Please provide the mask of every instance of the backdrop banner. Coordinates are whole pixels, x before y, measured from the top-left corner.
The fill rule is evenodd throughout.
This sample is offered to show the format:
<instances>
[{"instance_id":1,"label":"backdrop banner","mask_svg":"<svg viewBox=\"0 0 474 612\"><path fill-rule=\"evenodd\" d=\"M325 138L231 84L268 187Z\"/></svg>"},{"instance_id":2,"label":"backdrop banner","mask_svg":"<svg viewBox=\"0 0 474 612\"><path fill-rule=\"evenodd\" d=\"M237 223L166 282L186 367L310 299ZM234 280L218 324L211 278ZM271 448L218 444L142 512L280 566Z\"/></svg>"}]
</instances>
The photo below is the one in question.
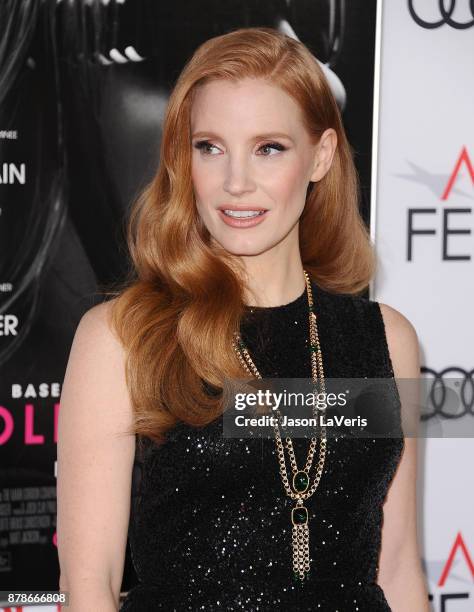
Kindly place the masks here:
<instances>
[{"instance_id":1,"label":"backdrop banner","mask_svg":"<svg viewBox=\"0 0 474 612\"><path fill-rule=\"evenodd\" d=\"M432 402L422 414L427 435L419 441L419 502L420 540L433 610L464 612L473 610L474 588L474 493L472 475L474 402L473 385L474 361L474 329L472 322L474 287L473 185L474 181L473 110L474 4L467 2L438 2L426 1L383 2L379 72L380 84L377 157L374 161L374 182L371 227L381 265L371 290L371 298L397 308L410 320L417 331L422 351L422 374L433 390ZM458 393L446 393L448 379L457 381ZM465 430L465 439L450 434L454 427L458 432Z\"/></svg>"}]
</instances>

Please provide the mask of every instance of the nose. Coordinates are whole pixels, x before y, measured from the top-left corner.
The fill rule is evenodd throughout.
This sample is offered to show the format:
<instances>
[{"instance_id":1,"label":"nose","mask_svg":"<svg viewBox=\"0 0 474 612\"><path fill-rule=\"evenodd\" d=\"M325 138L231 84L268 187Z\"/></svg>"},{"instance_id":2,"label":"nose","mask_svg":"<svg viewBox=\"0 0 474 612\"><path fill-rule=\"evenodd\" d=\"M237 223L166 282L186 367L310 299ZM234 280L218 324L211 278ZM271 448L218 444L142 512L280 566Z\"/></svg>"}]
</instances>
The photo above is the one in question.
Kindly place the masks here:
<instances>
[{"instance_id":1,"label":"nose","mask_svg":"<svg viewBox=\"0 0 474 612\"><path fill-rule=\"evenodd\" d=\"M223 187L226 192L232 195L238 195L252 191L255 189L255 184L250 161L242 155L240 156L229 156L226 171L225 181Z\"/></svg>"}]
</instances>

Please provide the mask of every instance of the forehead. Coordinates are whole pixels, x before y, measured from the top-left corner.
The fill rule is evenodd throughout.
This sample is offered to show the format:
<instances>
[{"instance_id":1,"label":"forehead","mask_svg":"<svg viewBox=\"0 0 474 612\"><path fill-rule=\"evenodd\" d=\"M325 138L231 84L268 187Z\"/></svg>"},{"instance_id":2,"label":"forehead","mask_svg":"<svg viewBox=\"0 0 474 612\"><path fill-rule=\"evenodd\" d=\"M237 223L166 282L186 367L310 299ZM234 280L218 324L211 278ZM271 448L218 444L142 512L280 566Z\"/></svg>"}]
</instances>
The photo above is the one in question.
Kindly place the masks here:
<instances>
[{"instance_id":1,"label":"forehead","mask_svg":"<svg viewBox=\"0 0 474 612\"><path fill-rule=\"evenodd\" d=\"M203 130L224 131L236 130L241 133L247 130L255 130L269 132L279 130L295 132L303 129L302 114L299 106L294 99L280 87L273 85L268 81L263 79L246 79L235 82L226 80L214 80L197 87L191 109L191 127L193 131Z\"/></svg>"}]
</instances>

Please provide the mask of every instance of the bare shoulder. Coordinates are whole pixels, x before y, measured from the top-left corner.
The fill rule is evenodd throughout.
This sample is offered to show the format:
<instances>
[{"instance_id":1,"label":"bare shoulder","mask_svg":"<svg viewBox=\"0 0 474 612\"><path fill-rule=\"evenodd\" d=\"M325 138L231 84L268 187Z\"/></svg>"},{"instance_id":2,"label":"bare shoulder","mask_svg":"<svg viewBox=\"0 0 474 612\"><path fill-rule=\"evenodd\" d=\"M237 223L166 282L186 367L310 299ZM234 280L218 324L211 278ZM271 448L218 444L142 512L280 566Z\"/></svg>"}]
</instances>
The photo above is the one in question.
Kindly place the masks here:
<instances>
[{"instance_id":1,"label":"bare shoulder","mask_svg":"<svg viewBox=\"0 0 474 612\"><path fill-rule=\"evenodd\" d=\"M406 316L396 309L389 305L379 302L379 304L387 334L389 333L404 341L412 342L417 339L417 333L412 323Z\"/></svg>"},{"instance_id":2,"label":"bare shoulder","mask_svg":"<svg viewBox=\"0 0 474 612\"><path fill-rule=\"evenodd\" d=\"M90 339L100 340L103 343L107 343L110 347L120 350L121 346L111 324L111 312L116 299L117 298L98 304L94 306L85 312L79 322L76 332L74 340L86 341Z\"/></svg>"},{"instance_id":3,"label":"bare shoulder","mask_svg":"<svg viewBox=\"0 0 474 612\"><path fill-rule=\"evenodd\" d=\"M419 373L419 342L417 333L412 323L406 316L396 309L389 305L383 303L379 303L380 310L382 315L389 351L393 366L395 377L406 378L416 378Z\"/></svg>"},{"instance_id":4,"label":"bare shoulder","mask_svg":"<svg viewBox=\"0 0 474 612\"><path fill-rule=\"evenodd\" d=\"M112 326L110 317L113 300L95 306L88 310L79 321L71 347L62 390L62 405L72 411L72 405L83 404L80 413L84 414L89 410L93 411L96 428L101 420L108 418L109 433L114 429L130 425L132 414L125 377L125 351Z\"/></svg>"}]
</instances>

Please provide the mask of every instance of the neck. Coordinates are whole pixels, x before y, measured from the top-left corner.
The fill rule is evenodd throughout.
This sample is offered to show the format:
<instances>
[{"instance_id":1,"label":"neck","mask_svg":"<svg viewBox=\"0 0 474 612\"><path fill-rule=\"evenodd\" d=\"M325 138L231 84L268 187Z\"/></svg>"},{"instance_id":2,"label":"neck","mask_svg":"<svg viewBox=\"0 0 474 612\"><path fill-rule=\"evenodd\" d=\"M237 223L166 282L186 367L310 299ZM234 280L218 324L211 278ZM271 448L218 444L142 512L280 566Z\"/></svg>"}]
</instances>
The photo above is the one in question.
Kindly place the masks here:
<instances>
[{"instance_id":1,"label":"neck","mask_svg":"<svg viewBox=\"0 0 474 612\"><path fill-rule=\"evenodd\" d=\"M303 267L298 249L296 256L280 258L270 251L256 256L247 256L241 257L245 267L245 280L246 288L244 292L244 303L249 306L270 307L286 304L298 298L303 292L306 286Z\"/></svg>"}]
</instances>

